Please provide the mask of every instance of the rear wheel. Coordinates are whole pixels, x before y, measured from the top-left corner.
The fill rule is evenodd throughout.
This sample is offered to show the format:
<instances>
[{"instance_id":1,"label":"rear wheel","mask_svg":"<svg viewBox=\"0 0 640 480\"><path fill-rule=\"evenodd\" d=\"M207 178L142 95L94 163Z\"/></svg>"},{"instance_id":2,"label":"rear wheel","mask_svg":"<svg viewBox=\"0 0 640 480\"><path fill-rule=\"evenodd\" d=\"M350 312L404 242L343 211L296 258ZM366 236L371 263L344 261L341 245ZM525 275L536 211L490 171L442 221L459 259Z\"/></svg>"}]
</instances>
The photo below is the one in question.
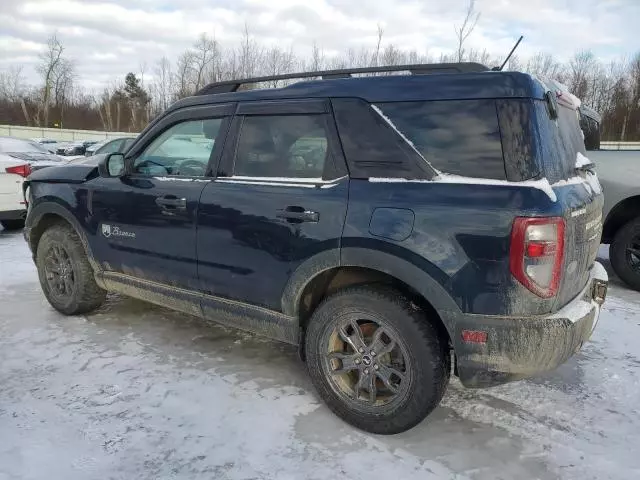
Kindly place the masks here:
<instances>
[{"instance_id":1,"label":"rear wheel","mask_svg":"<svg viewBox=\"0 0 640 480\"><path fill-rule=\"evenodd\" d=\"M423 420L439 404L450 376L450 358L446 341L439 336L438 332L421 311L415 308L400 292L382 287L353 287L339 292L326 299L313 314L306 333L305 351L309 373L319 394L333 412L347 422L365 431L381 434L394 434L408 430Z\"/></svg>"},{"instance_id":2,"label":"rear wheel","mask_svg":"<svg viewBox=\"0 0 640 480\"><path fill-rule=\"evenodd\" d=\"M640 290L640 217L632 220L623 226L615 235L613 241L610 246L610 258L613 269L620 278L631 287L636 290Z\"/></svg>"},{"instance_id":3,"label":"rear wheel","mask_svg":"<svg viewBox=\"0 0 640 480\"><path fill-rule=\"evenodd\" d=\"M49 303L57 310L66 315L75 315L89 312L99 307L105 301L106 293L95 282L93 269L89 263L84 247L77 234L69 225L57 224L47 229L42 235L38 243L36 253L36 263L41 287Z\"/></svg>"},{"instance_id":4,"label":"rear wheel","mask_svg":"<svg viewBox=\"0 0 640 480\"><path fill-rule=\"evenodd\" d=\"M24 219L16 219L14 220L4 220L0 221L0 222L5 230L18 230L23 228L25 224Z\"/></svg>"}]
</instances>

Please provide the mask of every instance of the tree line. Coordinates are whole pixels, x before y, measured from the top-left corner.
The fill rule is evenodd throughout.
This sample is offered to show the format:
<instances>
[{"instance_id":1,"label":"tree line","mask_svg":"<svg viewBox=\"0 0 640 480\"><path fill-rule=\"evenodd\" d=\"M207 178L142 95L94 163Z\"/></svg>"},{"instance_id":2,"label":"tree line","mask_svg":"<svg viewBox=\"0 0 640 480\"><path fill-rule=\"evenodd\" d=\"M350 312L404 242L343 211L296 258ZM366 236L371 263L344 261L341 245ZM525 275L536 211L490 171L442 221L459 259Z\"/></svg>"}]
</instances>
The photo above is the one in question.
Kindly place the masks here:
<instances>
[{"instance_id":1,"label":"tree line","mask_svg":"<svg viewBox=\"0 0 640 480\"><path fill-rule=\"evenodd\" d=\"M68 58L63 43L57 35L51 35L36 67L39 84L27 85L22 67L16 66L0 73L0 124L137 132L176 100L191 95L209 83L218 81L276 75L286 73L355 67L467 61L474 61L490 66L500 65L503 59L483 50L466 47L466 40L479 18L471 3L463 24L455 29L457 40L457 50L449 55L434 56L413 50L407 51L391 43L384 42L384 29L379 26L375 45L358 49L348 49L338 56L327 56L320 45L313 43L307 55L297 54L290 48L262 44L252 36L246 26L241 41L235 45L224 45L213 36L202 33L192 45L176 58L161 57L149 66L143 62L138 72L129 72L122 78L98 92L88 92L79 82L76 59ZM576 52L568 61L562 62L549 53L539 53L525 60L514 55L504 69L524 71L542 78L551 78L566 84L572 92L602 115L602 139L612 141L640 141L640 51L631 59L603 63L590 50ZM287 82L273 81L264 86L275 87L284 86Z\"/></svg>"}]
</instances>

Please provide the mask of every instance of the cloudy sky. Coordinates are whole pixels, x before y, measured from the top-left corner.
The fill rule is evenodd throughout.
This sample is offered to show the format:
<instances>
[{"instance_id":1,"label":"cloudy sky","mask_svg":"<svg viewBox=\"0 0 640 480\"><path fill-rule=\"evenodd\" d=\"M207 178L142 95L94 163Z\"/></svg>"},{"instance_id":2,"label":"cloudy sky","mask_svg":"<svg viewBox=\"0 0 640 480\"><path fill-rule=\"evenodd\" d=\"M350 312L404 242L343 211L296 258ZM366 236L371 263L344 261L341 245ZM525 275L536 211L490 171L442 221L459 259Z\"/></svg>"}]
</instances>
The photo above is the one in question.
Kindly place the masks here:
<instances>
[{"instance_id":1,"label":"cloudy sky","mask_svg":"<svg viewBox=\"0 0 640 480\"><path fill-rule=\"evenodd\" d=\"M232 45L239 40L246 22L252 35L262 43L290 47L303 56L309 52L314 41L329 55L349 48L375 45L377 24L384 27L384 43L392 43L400 48L434 54L451 51L455 45L454 25L463 19L467 0L49 0L0 0L0 70L16 65L23 65L25 74L34 81L34 66L48 36L55 31L66 47L66 52L75 62L80 82L90 89L97 88L124 76L129 71L138 72L145 61L150 72L155 61L163 55L174 58L204 32L214 36L225 45ZM545 51L564 59L578 49L590 49L604 60L628 56L640 49L640 36L637 31L640 17L640 0L476 0L476 9L482 13L479 22L469 41L470 45L500 55L507 52L519 34L525 35L525 40L518 53L521 58L538 51Z\"/></svg>"}]
</instances>

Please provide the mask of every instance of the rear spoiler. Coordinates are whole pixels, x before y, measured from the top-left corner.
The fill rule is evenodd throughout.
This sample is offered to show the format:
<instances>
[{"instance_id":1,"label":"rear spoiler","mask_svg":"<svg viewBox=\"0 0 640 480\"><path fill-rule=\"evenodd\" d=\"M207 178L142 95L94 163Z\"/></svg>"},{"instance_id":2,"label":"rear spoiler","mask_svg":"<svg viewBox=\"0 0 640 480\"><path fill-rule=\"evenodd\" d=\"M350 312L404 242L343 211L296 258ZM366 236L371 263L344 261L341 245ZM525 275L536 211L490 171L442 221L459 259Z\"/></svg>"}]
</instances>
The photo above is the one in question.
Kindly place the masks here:
<instances>
[{"instance_id":1,"label":"rear spoiler","mask_svg":"<svg viewBox=\"0 0 640 480\"><path fill-rule=\"evenodd\" d=\"M581 106L581 100L570 92L568 87L564 84L552 79L539 79L540 82L551 92L555 93L557 103L565 107L575 110L579 110Z\"/></svg>"}]
</instances>

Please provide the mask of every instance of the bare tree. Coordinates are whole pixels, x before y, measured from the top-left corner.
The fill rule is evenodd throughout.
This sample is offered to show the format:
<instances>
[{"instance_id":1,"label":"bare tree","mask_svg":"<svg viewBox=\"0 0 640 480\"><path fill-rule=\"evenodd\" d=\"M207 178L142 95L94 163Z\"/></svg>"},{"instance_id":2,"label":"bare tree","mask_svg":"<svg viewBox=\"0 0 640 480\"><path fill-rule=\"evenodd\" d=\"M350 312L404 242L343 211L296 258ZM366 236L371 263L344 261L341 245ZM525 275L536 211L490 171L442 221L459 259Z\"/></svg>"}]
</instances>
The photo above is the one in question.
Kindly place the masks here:
<instances>
[{"instance_id":1,"label":"bare tree","mask_svg":"<svg viewBox=\"0 0 640 480\"><path fill-rule=\"evenodd\" d=\"M155 98L156 109L155 113L159 113L165 110L171 102L171 98L173 87L173 78L171 68L171 64L169 60L166 56L164 56L157 61L155 68L155 79L152 87L153 93L153 98Z\"/></svg>"},{"instance_id":2,"label":"bare tree","mask_svg":"<svg viewBox=\"0 0 640 480\"><path fill-rule=\"evenodd\" d=\"M465 52L464 45L469 36L473 31L480 17L480 12L476 12L475 7L475 0L469 0L464 21L460 27L454 25L454 29L456 33L457 41L457 61L462 62Z\"/></svg>"},{"instance_id":3,"label":"bare tree","mask_svg":"<svg viewBox=\"0 0 640 480\"><path fill-rule=\"evenodd\" d=\"M60 40L54 34L49 37L45 51L39 55L40 63L37 67L37 71L41 74L43 83L41 103L37 118L37 123L41 124L39 113L42 112L42 123L45 127L49 125L49 114L50 100L53 81L62 59L64 48Z\"/></svg>"},{"instance_id":4,"label":"bare tree","mask_svg":"<svg viewBox=\"0 0 640 480\"><path fill-rule=\"evenodd\" d=\"M265 52L265 58L264 62L265 72L267 75L274 76L290 72L295 64L295 56L291 48L286 52L275 45ZM279 83L276 79L275 81L269 82L272 87L279 87Z\"/></svg>"},{"instance_id":5,"label":"bare tree","mask_svg":"<svg viewBox=\"0 0 640 480\"><path fill-rule=\"evenodd\" d=\"M597 61L593 53L587 50L576 52L569 62L569 69L567 81L568 85L570 91L583 100L589 100L589 80L591 75L593 75L593 71L597 65Z\"/></svg>"},{"instance_id":6,"label":"bare tree","mask_svg":"<svg viewBox=\"0 0 640 480\"><path fill-rule=\"evenodd\" d=\"M382 64L387 65L396 65L404 63L404 59L401 51L392 44L387 45L382 53ZM417 63L416 61L412 63Z\"/></svg>"},{"instance_id":7,"label":"bare tree","mask_svg":"<svg viewBox=\"0 0 640 480\"><path fill-rule=\"evenodd\" d=\"M207 83L229 79L278 74L299 70L319 71L328 68L339 68L426 63L439 59L425 52L403 50L402 46L384 41L384 29L378 24L376 40L367 47L348 48L337 54L325 52L315 41L307 55L297 57L290 48L259 43L251 34L246 24L239 44L226 46L217 42L215 36L199 35L192 46L175 59L163 57L150 67L151 78L144 62L140 64L140 75L132 75L128 85L121 80L89 99L82 92L76 77L74 63L55 34L50 37L36 69L40 76L36 86L27 86L21 67L13 67L0 73L0 123L13 123L47 125L55 119L63 120L66 128L100 128L113 131L139 131L152 114L157 115L173 101L192 94ZM523 70L543 78L555 79L565 84L586 103L602 113L603 140L640 140L640 57L605 64L590 52L583 50L564 63L547 53L539 53L528 59L511 57L507 67L511 70ZM443 63L470 60L493 65L498 61L490 52L473 47L469 39L479 20L474 0L468 0L465 19L456 27L457 47L452 53L438 57ZM281 86L283 82L273 81L270 86Z\"/></svg>"},{"instance_id":8,"label":"bare tree","mask_svg":"<svg viewBox=\"0 0 640 480\"><path fill-rule=\"evenodd\" d=\"M217 42L213 39L209 38L205 33L202 33L197 41L194 45L191 56L193 75L194 88L196 91L203 87L207 82L206 76L217 54Z\"/></svg>"},{"instance_id":9,"label":"bare tree","mask_svg":"<svg viewBox=\"0 0 640 480\"><path fill-rule=\"evenodd\" d=\"M528 60L524 67L525 71L544 79L554 79L561 80L564 76L564 68L551 54L539 52Z\"/></svg>"},{"instance_id":10,"label":"bare tree","mask_svg":"<svg viewBox=\"0 0 640 480\"><path fill-rule=\"evenodd\" d=\"M61 128L64 122L64 114L73 94L75 75L75 66L73 62L65 58L61 58L56 68L54 69L52 77L52 96L53 104L58 115L58 123Z\"/></svg>"},{"instance_id":11,"label":"bare tree","mask_svg":"<svg viewBox=\"0 0 640 480\"><path fill-rule=\"evenodd\" d=\"M193 52L192 53L189 49L179 56L176 66L176 71L174 85L175 86L174 93L175 100L191 95L195 91L190 87L191 79L193 56Z\"/></svg>"},{"instance_id":12,"label":"bare tree","mask_svg":"<svg viewBox=\"0 0 640 480\"><path fill-rule=\"evenodd\" d=\"M262 67L261 62L264 50L250 35L248 24L245 23L245 28L239 51L240 68L240 72L243 78L250 78L256 76L261 67Z\"/></svg>"},{"instance_id":13,"label":"bare tree","mask_svg":"<svg viewBox=\"0 0 640 480\"><path fill-rule=\"evenodd\" d=\"M377 27L377 40L375 52L372 60L372 65L374 66L378 66L382 40L384 32L384 31L382 27L378 22Z\"/></svg>"},{"instance_id":14,"label":"bare tree","mask_svg":"<svg viewBox=\"0 0 640 480\"><path fill-rule=\"evenodd\" d=\"M24 86L25 82L23 74L23 66L11 66L5 71L0 72L0 98L4 98L12 101L16 101L23 96L25 90Z\"/></svg>"},{"instance_id":15,"label":"bare tree","mask_svg":"<svg viewBox=\"0 0 640 480\"><path fill-rule=\"evenodd\" d=\"M314 40L312 47L311 62L309 70L314 71L321 71L325 66L325 59L324 52L319 47ZM337 66L334 68L342 68Z\"/></svg>"}]
</instances>

